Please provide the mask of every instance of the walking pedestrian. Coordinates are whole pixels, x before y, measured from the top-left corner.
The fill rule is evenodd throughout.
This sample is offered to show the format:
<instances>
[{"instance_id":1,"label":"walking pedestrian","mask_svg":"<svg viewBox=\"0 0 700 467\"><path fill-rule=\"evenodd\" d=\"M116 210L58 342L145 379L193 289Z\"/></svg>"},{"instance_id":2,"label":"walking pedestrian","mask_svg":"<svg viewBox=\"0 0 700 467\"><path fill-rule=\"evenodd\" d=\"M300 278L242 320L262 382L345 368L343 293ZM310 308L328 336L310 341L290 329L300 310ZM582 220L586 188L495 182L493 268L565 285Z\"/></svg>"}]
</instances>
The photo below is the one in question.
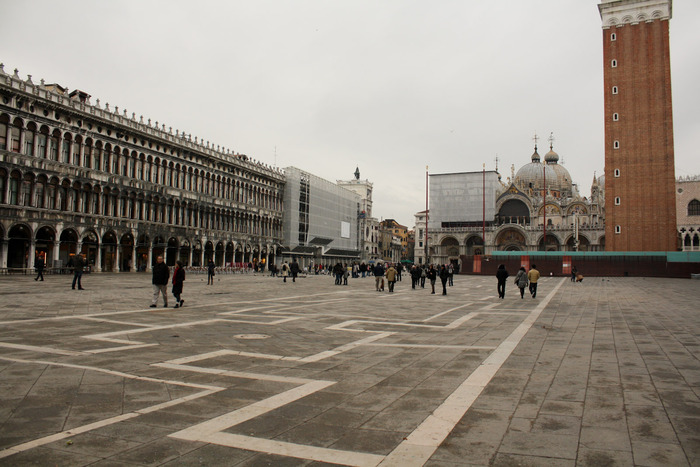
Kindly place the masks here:
<instances>
[{"instance_id":1,"label":"walking pedestrian","mask_svg":"<svg viewBox=\"0 0 700 467\"><path fill-rule=\"evenodd\" d=\"M398 272L396 268L394 268L390 263L389 267L386 272L386 280L387 278L389 292L392 293L394 292L394 287L398 277Z\"/></svg>"},{"instance_id":2,"label":"walking pedestrian","mask_svg":"<svg viewBox=\"0 0 700 467\"><path fill-rule=\"evenodd\" d=\"M577 273L578 273L576 266L573 266L571 272L571 282L575 282L577 277Z\"/></svg>"},{"instance_id":3,"label":"walking pedestrian","mask_svg":"<svg viewBox=\"0 0 700 467\"><path fill-rule=\"evenodd\" d=\"M76 289L76 282L79 290L85 290L81 284L81 279L83 274L85 263L83 256L79 253L76 253L72 259L73 265L74 277L72 283L72 289Z\"/></svg>"},{"instance_id":4,"label":"walking pedestrian","mask_svg":"<svg viewBox=\"0 0 700 467\"><path fill-rule=\"evenodd\" d=\"M170 275L170 271L168 266L163 262L163 256L158 256L152 270L153 297L151 306L149 307L156 308L159 294L163 296L164 307L168 308L167 301L167 296L168 298L167 289L168 282Z\"/></svg>"},{"instance_id":5,"label":"walking pedestrian","mask_svg":"<svg viewBox=\"0 0 700 467\"><path fill-rule=\"evenodd\" d=\"M524 266L521 266L515 278L515 284L519 287L520 291L521 299L525 298L524 297L524 290L526 286L527 288L528 283L528 279L526 271Z\"/></svg>"},{"instance_id":6,"label":"walking pedestrian","mask_svg":"<svg viewBox=\"0 0 700 467\"><path fill-rule=\"evenodd\" d=\"M292 278L292 280L294 283L300 270L300 268L296 258L293 258L292 262L290 266L290 270Z\"/></svg>"},{"instance_id":7,"label":"walking pedestrian","mask_svg":"<svg viewBox=\"0 0 700 467\"><path fill-rule=\"evenodd\" d=\"M498 283L497 287L499 298L504 299L506 286L506 281L509 276L509 274L505 268L505 264L500 264L497 270L496 276Z\"/></svg>"},{"instance_id":8,"label":"walking pedestrian","mask_svg":"<svg viewBox=\"0 0 700 467\"><path fill-rule=\"evenodd\" d=\"M420 279L420 271L418 267L414 265L413 265L410 271L410 274L412 282L412 289L415 289L417 284Z\"/></svg>"},{"instance_id":9,"label":"walking pedestrian","mask_svg":"<svg viewBox=\"0 0 700 467\"><path fill-rule=\"evenodd\" d=\"M447 270L448 272L448 280L449 286L453 286L454 266L450 263L448 266Z\"/></svg>"},{"instance_id":10,"label":"walking pedestrian","mask_svg":"<svg viewBox=\"0 0 700 467\"><path fill-rule=\"evenodd\" d=\"M433 265L434 264L431 264L426 274L429 281L432 289L431 294L435 294L435 285L437 277L437 272Z\"/></svg>"},{"instance_id":11,"label":"walking pedestrian","mask_svg":"<svg viewBox=\"0 0 700 467\"><path fill-rule=\"evenodd\" d=\"M181 299L181 295L183 290L183 283L185 280L185 271L182 262L178 260L173 274L173 281L172 292L175 298L176 302L174 308L182 307L184 303L184 299Z\"/></svg>"},{"instance_id":12,"label":"walking pedestrian","mask_svg":"<svg viewBox=\"0 0 700 467\"><path fill-rule=\"evenodd\" d=\"M37 274L37 278L36 276L35 281L39 280L44 281L43 273L45 266L45 262L43 253L40 253L37 258L35 262L35 267Z\"/></svg>"},{"instance_id":13,"label":"walking pedestrian","mask_svg":"<svg viewBox=\"0 0 700 467\"><path fill-rule=\"evenodd\" d=\"M447 295L446 285L450 276L448 269L445 265L442 265L440 270L439 275L442 285L443 290L442 295Z\"/></svg>"},{"instance_id":14,"label":"walking pedestrian","mask_svg":"<svg viewBox=\"0 0 700 467\"><path fill-rule=\"evenodd\" d=\"M284 262L281 268L281 274L283 278L283 282L287 283L286 282L286 280L289 274L289 267L287 263L288 262Z\"/></svg>"},{"instance_id":15,"label":"walking pedestrian","mask_svg":"<svg viewBox=\"0 0 700 467\"><path fill-rule=\"evenodd\" d=\"M533 264L527 276L530 284L529 289L533 299L536 298L537 290L537 284L540 277L540 272L536 269L536 265Z\"/></svg>"},{"instance_id":16,"label":"walking pedestrian","mask_svg":"<svg viewBox=\"0 0 700 467\"><path fill-rule=\"evenodd\" d=\"M213 285L215 274L216 265L215 264L212 259L210 259L207 266L207 281L208 279L207 285Z\"/></svg>"},{"instance_id":17,"label":"walking pedestrian","mask_svg":"<svg viewBox=\"0 0 700 467\"><path fill-rule=\"evenodd\" d=\"M381 263L379 261L373 269L373 273L375 277L375 285L376 291L384 291L384 269Z\"/></svg>"},{"instance_id":18,"label":"walking pedestrian","mask_svg":"<svg viewBox=\"0 0 700 467\"><path fill-rule=\"evenodd\" d=\"M420 287L423 288L425 287L425 282L427 274L426 271L426 267L424 266L419 269L421 269L420 280Z\"/></svg>"}]
</instances>

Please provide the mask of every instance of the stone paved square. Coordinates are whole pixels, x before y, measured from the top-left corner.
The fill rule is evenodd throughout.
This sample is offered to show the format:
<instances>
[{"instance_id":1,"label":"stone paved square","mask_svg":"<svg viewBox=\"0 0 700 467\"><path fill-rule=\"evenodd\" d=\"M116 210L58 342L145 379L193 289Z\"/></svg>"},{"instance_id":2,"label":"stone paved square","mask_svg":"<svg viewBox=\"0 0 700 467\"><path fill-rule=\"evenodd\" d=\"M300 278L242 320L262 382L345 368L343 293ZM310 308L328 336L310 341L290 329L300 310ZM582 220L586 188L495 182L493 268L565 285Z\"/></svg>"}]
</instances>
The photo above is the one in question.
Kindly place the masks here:
<instances>
[{"instance_id":1,"label":"stone paved square","mask_svg":"<svg viewBox=\"0 0 700 467\"><path fill-rule=\"evenodd\" d=\"M305 276L294 281L253 274L217 275L215 284L207 287L205 276L190 274L185 282L183 308L151 308L151 275L142 273L84 275L84 291L70 290L71 275L50 275L41 283L28 276L1 276L0 285L0 465L232 465L472 466L477 465L700 465L700 306L700 281L644 278L588 278L579 285L561 277L543 277L536 298L521 298L511 281L504 301L497 298L495 277L458 276L446 295L431 295L429 285L412 291L409 279L397 283L395 294L375 291L373 278L349 279L348 286L336 286L330 276Z\"/></svg>"}]
</instances>

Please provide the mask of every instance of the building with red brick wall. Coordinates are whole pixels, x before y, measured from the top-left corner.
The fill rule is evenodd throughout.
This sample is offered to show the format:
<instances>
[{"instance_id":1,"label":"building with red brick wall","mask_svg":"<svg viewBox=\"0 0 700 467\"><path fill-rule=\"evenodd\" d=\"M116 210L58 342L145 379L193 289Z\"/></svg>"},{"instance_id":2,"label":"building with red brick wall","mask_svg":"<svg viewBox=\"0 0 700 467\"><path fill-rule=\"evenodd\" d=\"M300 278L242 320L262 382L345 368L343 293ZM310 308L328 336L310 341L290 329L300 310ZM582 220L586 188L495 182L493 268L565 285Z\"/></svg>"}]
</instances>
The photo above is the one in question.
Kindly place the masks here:
<instances>
[{"instance_id":1,"label":"building with red brick wall","mask_svg":"<svg viewBox=\"0 0 700 467\"><path fill-rule=\"evenodd\" d=\"M678 246L676 221L673 126L669 42L669 22L672 11L672 0L605 0L599 6L603 26L605 122L606 251L676 251Z\"/></svg>"}]
</instances>

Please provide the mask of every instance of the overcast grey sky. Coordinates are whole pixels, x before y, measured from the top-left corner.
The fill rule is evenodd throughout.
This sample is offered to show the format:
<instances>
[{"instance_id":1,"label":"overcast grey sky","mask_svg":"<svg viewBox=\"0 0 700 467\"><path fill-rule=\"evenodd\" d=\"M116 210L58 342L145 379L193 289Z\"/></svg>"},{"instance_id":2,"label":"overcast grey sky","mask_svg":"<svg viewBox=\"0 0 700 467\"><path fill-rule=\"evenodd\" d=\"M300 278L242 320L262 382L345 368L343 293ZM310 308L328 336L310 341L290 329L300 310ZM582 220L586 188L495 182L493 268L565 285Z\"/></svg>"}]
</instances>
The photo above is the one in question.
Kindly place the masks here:
<instances>
[{"instance_id":1,"label":"overcast grey sky","mask_svg":"<svg viewBox=\"0 0 700 467\"><path fill-rule=\"evenodd\" d=\"M8 73L18 67L21 77L31 74L36 84L41 79L88 92L96 100L127 110L272 165L298 167L328 180L351 179L356 168L374 184L374 217L394 219L412 228L415 213L425 208L425 167L432 173L478 171L495 168L495 157L504 179L531 159L534 132L540 136L540 155L548 151L547 137L554 132L554 148L584 195L588 195L594 172L604 171L603 123L602 32L596 0L526 0L475 1L353 0L110 1L0 0L0 59ZM671 25L671 39L676 175L700 174L700 52L700 1L675 0Z\"/></svg>"}]
</instances>

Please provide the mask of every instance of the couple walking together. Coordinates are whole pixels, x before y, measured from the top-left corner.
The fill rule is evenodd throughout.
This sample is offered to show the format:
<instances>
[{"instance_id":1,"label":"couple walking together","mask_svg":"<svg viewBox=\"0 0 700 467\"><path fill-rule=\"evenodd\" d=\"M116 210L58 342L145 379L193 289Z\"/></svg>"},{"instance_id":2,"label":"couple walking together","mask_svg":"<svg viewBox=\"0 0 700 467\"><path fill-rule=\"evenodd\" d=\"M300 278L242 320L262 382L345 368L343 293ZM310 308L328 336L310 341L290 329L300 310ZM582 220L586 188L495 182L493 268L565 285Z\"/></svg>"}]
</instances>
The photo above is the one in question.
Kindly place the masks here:
<instances>
[{"instance_id":1,"label":"couple walking together","mask_svg":"<svg viewBox=\"0 0 700 467\"><path fill-rule=\"evenodd\" d=\"M169 268L164 262L162 256L158 256L152 272L153 296L152 304L149 307L156 308L159 295L163 296L164 307L168 308L168 300L167 287L170 276L170 272ZM172 281L172 292L176 301L174 308L183 307L184 301L181 296L185 279L185 270L181 261L177 261Z\"/></svg>"}]
</instances>

